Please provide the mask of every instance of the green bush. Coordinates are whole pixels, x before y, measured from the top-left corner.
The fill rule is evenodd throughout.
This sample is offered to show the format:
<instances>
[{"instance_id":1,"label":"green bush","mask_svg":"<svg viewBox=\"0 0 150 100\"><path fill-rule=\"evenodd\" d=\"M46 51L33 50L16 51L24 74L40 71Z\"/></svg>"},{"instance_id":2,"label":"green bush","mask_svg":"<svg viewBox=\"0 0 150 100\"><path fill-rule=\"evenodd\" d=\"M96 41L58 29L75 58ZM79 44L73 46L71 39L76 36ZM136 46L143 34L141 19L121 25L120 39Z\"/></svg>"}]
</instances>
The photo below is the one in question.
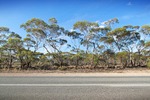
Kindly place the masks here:
<instances>
[{"instance_id":1,"label":"green bush","mask_svg":"<svg viewBox=\"0 0 150 100\"><path fill-rule=\"evenodd\" d=\"M150 59L148 59L147 64L146 64L149 69L150 67Z\"/></svg>"},{"instance_id":2,"label":"green bush","mask_svg":"<svg viewBox=\"0 0 150 100\"><path fill-rule=\"evenodd\" d=\"M148 60L147 65L148 68L150 68L150 60Z\"/></svg>"},{"instance_id":3,"label":"green bush","mask_svg":"<svg viewBox=\"0 0 150 100\"><path fill-rule=\"evenodd\" d=\"M67 70L67 67L63 66L58 68L60 70Z\"/></svg>"}]
</instances>

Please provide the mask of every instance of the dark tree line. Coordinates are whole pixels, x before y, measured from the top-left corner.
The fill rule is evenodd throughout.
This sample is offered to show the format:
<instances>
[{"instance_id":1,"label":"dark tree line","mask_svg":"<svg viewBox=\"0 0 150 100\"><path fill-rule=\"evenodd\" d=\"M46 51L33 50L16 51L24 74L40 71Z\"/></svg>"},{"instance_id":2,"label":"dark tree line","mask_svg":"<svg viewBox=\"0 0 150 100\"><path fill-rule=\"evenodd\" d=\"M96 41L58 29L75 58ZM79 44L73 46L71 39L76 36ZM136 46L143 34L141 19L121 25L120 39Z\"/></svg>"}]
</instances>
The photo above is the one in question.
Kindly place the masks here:
<instances>
[{"instance_id":1,"label":"dark tree line","mask_svg":"<svg viewBox=\"0 0 150 100\"><path fill-rule=\"evenodd\" d=\"M67 30L63 27L59 26L57 21L54 17L49 19L48 23L40 19L34 18L19 26L27 32L26 37L22 38L18 33L13 32L6 27L0 27L0 69L8 69L12 68L21 69L45 69L50 70L55 69L84 68L88 68L92 69L101 68L107 69L108 68L115 68L138 67L150 67L150 25L137 26L129 25L124 26L114 29L112 28L113 24L117 24L119 22L117 18L112 19L104 22L103 26L95 22L85 21L80 21L76 22L73 26L73 30L71 31ZM41 48L44 48L46 52L39 52Z\"/></svg>"}]
</instances>

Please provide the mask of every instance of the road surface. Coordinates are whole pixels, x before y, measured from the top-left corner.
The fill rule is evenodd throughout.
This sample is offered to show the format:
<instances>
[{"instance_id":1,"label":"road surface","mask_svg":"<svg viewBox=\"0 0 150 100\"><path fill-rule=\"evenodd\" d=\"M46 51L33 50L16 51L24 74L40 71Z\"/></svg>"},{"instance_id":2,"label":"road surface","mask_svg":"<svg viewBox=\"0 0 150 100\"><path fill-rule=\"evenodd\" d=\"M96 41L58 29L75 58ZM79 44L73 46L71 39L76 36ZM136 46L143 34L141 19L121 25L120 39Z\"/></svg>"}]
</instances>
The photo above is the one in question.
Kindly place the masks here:
<instances>
[{"instance_id":1,"label":"road surface","mask_svg":"<svg viewBox=\"0 0 150 100\"><path fill-rule=\"evenodd\" d=\"M0 76L0 100L150 100L150 76Z\"/></svg>"}]
</instances>

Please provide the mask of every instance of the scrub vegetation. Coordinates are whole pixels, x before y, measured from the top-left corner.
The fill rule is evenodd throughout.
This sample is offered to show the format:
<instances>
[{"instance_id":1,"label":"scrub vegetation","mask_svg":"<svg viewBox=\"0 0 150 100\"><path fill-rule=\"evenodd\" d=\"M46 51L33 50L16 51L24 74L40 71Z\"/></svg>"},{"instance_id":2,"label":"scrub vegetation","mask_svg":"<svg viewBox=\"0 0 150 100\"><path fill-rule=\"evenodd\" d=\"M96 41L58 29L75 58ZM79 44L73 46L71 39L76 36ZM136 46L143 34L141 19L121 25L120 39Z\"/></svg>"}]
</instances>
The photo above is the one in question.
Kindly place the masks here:
<instances>
[{"instance_id":1,"label":"scrub vegetation","mask_svg":"<svg viewBox=\"0 0 150 100\"><path fill-rule=\"evenodd\" d=\"M47 23L41 19L34 18L29 20L21 25L20 27L26 31L26 37L21 37L18 33L12 32L9 28L5 27L0 27L0 70L5 69L9 70L13 69L22 70L64 70L75 69L73 70L80 69L115 69L134 68L143 67L150 67L150 25L136 26L130 25L122 26L117 28L113 28L113 25L119 23L118 19L116 18L111 19L101 24L95 22L85 21L77 21L73 26L72 30L67 30L58 24L57 20L54 18L50 18Z\"/></svg>"}]
</instances>

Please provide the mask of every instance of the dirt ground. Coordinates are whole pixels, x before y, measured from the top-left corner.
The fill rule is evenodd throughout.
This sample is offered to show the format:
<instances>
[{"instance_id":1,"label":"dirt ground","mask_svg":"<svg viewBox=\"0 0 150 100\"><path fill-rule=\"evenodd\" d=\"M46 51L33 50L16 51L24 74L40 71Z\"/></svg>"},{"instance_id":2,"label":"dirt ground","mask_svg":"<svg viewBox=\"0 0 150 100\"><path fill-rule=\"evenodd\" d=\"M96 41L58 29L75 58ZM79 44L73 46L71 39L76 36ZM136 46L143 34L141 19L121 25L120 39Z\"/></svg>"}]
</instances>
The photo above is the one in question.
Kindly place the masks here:
<instances>
[{"instance_id":1,"label":"dirt ground","mask_svg":"<svg viewBox=\"0 0 150 100\"><path fill-rule=\"evenodd\" d=\"M150 76L150 69L144 68L127 68L129 69L115 70L111 70L113 69L107 70L84 70L86 69L82 70L81 69L79 70L70 70L64 71L56 70L52 71L48 70L26 70L22 71L24 70L20 71L16 70L6 71L2 71L1 69L0 74L0 76Z\"/></svg>"}]
</instances>

